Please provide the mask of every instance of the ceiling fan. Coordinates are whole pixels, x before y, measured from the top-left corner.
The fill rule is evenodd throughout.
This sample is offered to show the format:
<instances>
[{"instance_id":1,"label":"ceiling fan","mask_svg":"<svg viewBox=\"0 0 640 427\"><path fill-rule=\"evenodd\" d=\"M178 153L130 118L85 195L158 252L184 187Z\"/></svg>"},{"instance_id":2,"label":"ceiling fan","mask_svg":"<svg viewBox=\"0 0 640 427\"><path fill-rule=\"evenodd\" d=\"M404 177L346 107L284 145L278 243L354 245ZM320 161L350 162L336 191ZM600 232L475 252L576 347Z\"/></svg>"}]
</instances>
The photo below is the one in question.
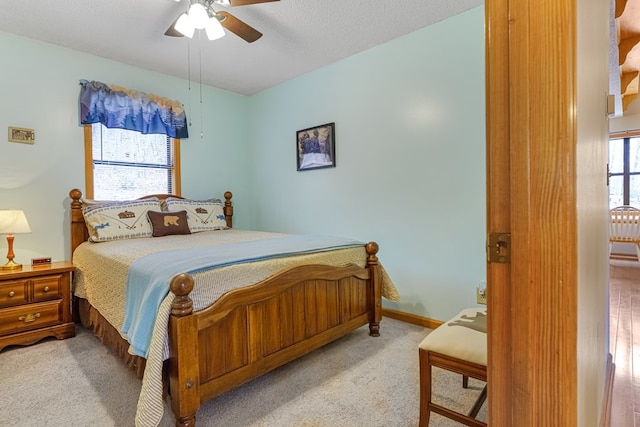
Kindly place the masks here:
<instances>
[{"instance_id":1,"label":"ceiling fan","mask_svg":"<svg viewBox=\"0 0 640 427\"><path fill-rule=\"evenodd\" d=\"M237 35L246 41L251 43L259 39L263 34L226 11L217 11L213 9L213 4L229 7L240 6L278 1L280 0L189 0L190 5L188 12L179 15L169 28L165 31L164 35L175 37L192 37L195 29L205 29L210 40L214 40L223 36L224 32L223 28Z\"/></svg>"}]
</instances>

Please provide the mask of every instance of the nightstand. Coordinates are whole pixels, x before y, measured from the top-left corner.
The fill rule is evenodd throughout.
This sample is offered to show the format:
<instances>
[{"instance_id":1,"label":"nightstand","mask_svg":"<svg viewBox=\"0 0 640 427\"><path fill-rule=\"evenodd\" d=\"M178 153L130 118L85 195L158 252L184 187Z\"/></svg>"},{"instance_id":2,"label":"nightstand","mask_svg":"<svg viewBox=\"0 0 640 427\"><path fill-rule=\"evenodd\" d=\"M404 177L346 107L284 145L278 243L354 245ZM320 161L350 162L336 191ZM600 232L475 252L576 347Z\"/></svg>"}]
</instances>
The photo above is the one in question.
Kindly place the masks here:
<instances>
[{"instance_id":1,"label":"nightstand","mask_svg":"<svg viewBox=\"0 0 640 427\"><path fill-rule=\"evenodd\" d=\"M42 266L35 266L23 265L22 270L0 270L0 351L5 347L11 345L30 345L46 337L54 336L58 339L63 339L75 336L75 325L72 320L71 305L71 277L74 267L72 263L65 261Z\"/></svg>"}]
</instances>

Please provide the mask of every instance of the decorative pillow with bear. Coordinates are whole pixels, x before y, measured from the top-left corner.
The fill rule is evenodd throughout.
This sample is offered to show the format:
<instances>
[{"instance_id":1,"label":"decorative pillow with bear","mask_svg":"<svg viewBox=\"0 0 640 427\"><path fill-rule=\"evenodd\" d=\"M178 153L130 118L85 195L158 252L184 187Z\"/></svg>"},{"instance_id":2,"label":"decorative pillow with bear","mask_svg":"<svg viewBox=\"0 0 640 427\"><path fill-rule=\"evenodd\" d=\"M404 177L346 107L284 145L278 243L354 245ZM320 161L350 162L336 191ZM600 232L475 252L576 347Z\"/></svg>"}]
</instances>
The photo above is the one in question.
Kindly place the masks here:
<instances>
[{"instance_id":1,"label":"decorative pillow with bear","mask_svg":"<svg viewBox=\"0 0 640 427\"><path fill-rule=\"evenodd\" d=\"M166 198L166 208L170 212L187 211L187 220L191 233L203 231L227 229L222 202L218 199L196 200L173 198Z\"/></svg>"},{"instance_id":2,"label":"decorative pillow with bear","mask_svg":"<svg viewBox=\"0 0 640 427\"><path fill-rule=\"evenodd\" d=\"M152 225L152 237L159 237L171 235L178 235L191 234L188 224L187 217L187 212L185 210L177 212L164 212L148 211L147 214Z\"/></svg>"},{"instance_id":3,"label":"decorative pillow with bear","mask_svg":"<svg viewBox=\"0 0 640 427\"><path fill-rule=\"evenodd\" d=\"M147 215L150 210L157 211L161 210L160 203L157 198L149 198L151 199L117 202L112 202L87 206L83 208L83 213L90 237L90 241L97 242L133 238L152 237L152 227Z\"/></svg>"}]
</instances>

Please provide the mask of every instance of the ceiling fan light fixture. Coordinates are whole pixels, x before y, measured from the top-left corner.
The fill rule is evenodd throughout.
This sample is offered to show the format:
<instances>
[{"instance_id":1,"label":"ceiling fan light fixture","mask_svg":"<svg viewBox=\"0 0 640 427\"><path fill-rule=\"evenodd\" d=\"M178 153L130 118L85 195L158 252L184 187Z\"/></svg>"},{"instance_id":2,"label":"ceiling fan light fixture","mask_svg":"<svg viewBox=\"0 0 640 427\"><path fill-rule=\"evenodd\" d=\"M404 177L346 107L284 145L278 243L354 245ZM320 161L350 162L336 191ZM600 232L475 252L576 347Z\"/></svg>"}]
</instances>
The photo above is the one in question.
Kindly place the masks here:
<instances>
[{"instance_id":1,"label":"ceiling fan light fixture","mask_svg":"<svg viewBox=\"0 0 640 427\"><path fill-rule=\"evenodd\" d=\"M190 19L193 26L197 29L203 29L206 27L209 20L209 16L207 10L201 3L195 3L190 6L188 13Z\"/></svg>"},{"instance_id":2,"label":"ceiling fan light fixture","mask_svg":"<svg viewBox=\"0 0 640 427\"><path fill-rule=\"evenodd\" d=\"M187 37L192 38L195 32L195 28L191 21L190 17L185 13L183 13L176 22L174 26L175 30Z\"/></svg>"},{"instance_id":3,"label":"ceiling fan light fixture","mask_svg":"<svg viewBox=\"0 0 640 427\"><path fill-rule=\"evenodd\" d=\"M220 22L216 16L209 18L209 19L205 28L206 33L209 40L215 40L220 38L224 36L225 34L224 30Z\"/></svg>"}]
</instances>

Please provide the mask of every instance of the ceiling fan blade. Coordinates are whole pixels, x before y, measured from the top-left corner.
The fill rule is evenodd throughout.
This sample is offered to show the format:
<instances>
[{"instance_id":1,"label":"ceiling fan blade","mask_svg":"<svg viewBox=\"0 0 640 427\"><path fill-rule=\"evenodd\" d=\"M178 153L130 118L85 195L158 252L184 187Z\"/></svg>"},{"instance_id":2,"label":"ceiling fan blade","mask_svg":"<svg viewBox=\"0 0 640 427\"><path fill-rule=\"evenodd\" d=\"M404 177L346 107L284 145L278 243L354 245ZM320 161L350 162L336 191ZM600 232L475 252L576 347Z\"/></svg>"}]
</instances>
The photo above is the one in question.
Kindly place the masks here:
<instances>
[{"instance_id":1,"label":"ceiling fan blade","mask_svg":"<svg viewBox=\"0 0 640 427\"><path fill-rule=\"evenodd\" d=\"M249 5L263 3L278 1L280 0L229 0L230 5L231 7L238 6Z\"/></svg>"},{"instance_id":2,"label":"ceiling fan blade","mask_svg":"<svg viewBox=\"0 0 640 427\"><path fill-rule=\"evenodd\" d=\"M165 32L164 34L167 36L176 37L183 37L183 34L179 32L175 29L175 25L179 18L179 16L170 26Z\"/></svg>"},{"instance_id":3,"label":"ceiling fan blade","mask_svg":"<svg viewBox=\"0 0 640 427\"><path fill-rule=\"evenodd\" d=\"M242 38L247 42L251 43L259 39L263 35L258 31L229 13L225 11L216 11L217 14L226 17L221 21L221 25L226 29L232 32Z\"/></svg>"}]
</instances>

